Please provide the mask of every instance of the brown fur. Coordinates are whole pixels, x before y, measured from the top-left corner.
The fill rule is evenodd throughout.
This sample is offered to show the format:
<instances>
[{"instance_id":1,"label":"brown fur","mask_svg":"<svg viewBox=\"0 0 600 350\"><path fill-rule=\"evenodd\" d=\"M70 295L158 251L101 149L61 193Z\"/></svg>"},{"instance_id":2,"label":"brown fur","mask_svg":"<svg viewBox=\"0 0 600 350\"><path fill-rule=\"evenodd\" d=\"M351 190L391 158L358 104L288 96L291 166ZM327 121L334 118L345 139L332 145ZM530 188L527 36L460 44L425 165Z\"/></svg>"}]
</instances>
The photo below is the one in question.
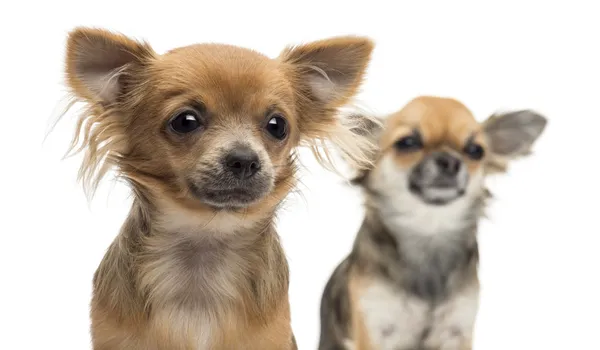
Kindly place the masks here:
<instances>
[{"instance_id":1,"label":"brown fur","mask_svg":"<svg viewBox=\"0 0 600 350\"><path fill-rule=\"evenodd\" d=\"M170 349L291 349L296 347L290 321L288 265L273 223L276 208L295 185L295 149L302 144L311 147L322 164L331 168L327 148L320 147L327 139L352 156L354 165L364 167L370 164L371 143L352 132L353 124L337 117L337 108L349 102L360 86L373 46L367 38L349 37L334 38L287 49L275 60L250 50L222 44L200 44L174 49L160 56L145 42L135 41L123 35L100 29L77 28L69 34L66 53L66 78L75 100L85 102L86 108L79 121L72 146L75 153L85 150L80 176L88 194L93 194L100 181L110 169L129 182L135 196L130 213L119 234L108 250L94 276L91 312L93 349ZM186 183L208 177L222 155L222 147L240 140L248 142L260 155L271 182L267 194L243 208L220 209L197 200ZM181 108L201 109L206 122L201 132L183 136L170 132L165 126ZM265 116L274 111L285 116L289 126L289 137L276 142L262 128Z\"/></svg>"},{"instance_id":2,"label":"brown fur","mask_svg":"<svg viewBox=\"0 0 600 350\"><path fill-rule=\"evenodd\" d=\"M471 136L486 149L486 142L481 126L476 120L468 108L457 100L448 98L443 99L429 96L423 96L414 99L398 112L394 113L387 118L386 132L381 139L381 157L387 152L393 152L392 148L395 141L410 134L415 128L421 131L426 144L423 150L406 154L396 152L392 153L395 161L400 167L409 168L422 159L425 153L441 150L453 150L460 154L463 161L467 162L470 174L478 169L481 163L473 160L461 153L465 143Z\"/></svg>"}]
</instances>

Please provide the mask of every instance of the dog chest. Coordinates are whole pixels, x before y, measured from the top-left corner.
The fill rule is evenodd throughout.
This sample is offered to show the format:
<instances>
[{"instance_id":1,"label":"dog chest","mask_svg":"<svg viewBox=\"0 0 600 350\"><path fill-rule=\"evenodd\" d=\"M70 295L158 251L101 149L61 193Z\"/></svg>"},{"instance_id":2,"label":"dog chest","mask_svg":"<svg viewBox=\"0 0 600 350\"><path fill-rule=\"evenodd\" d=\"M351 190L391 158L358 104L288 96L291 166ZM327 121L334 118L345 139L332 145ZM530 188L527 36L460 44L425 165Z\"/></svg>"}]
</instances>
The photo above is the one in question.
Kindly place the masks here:
<instances>
[{"instance_id":1,"label":"dog chest","mask_svg":"<svg viewBox=\"0 0 600 350\"><path fill-rule=\"evenodd\" d=\"M371 344L383 350L393 350L398 348L409 347L419 342L428 324L429 306L424 302L410 295L398 288L384 281L374 281L363 289L358 301L360 310L363 316L364 324Z\"/></svg>"}]
</instances>

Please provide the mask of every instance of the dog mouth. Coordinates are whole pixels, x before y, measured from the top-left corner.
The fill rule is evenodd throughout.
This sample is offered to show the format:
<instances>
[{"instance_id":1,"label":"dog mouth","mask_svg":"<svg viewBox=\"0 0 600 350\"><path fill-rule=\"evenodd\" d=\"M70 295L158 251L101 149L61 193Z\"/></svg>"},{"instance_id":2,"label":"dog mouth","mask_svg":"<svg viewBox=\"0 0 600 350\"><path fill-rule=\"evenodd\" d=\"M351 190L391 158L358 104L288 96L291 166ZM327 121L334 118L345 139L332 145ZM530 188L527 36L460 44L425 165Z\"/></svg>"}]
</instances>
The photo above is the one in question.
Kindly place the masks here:
<instances>
[{"instance_id":1,"label":"dog mouth","mask_svg":"<svg viewBox=\"0 0 600 350\"><path fill-rule=\"evenodd\" d=\"M256 188L244 187L212 188L202 187L190 182L188 186L192 195L204 203L216 209L228 209L233 210L238 209L242 209L259 201L265 193Z\"/></svg>"},{"instance_id":2,"label":"dog mouth","mask_svg":"<svg viewBox=\"0 0 600 350\"><path fill-rule=\"evenodd\" d=\"M411 192L427 204L436 205L445 205L450 203L461 197L465 194L465 189L458 186L446 183L442 183L438 184L425 186L414 183L410 183L409 187Z\"/></svg>"}]
</instances>

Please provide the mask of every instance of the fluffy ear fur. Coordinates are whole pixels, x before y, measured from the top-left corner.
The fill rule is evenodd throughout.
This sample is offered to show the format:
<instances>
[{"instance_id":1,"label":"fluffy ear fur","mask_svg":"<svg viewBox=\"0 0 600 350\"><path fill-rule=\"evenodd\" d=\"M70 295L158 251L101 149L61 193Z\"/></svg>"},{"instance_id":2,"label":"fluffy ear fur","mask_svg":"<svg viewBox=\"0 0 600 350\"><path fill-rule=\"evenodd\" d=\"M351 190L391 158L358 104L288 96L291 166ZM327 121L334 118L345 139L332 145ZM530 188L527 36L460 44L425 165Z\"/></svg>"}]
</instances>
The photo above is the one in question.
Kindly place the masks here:
<instances>
[{"instance_id":1,"label":"fluffy ear fur","mask_svg":"<svg viewBox=\"0 0 600 350\"><path fill-rule=\"evenodd\" d=\"M148 44L133 40L123 35L101 29L78 27L69 33L67 40L65 70L67 83L74 101L84 101L87 108L81 113L70 149L71 154L75 154L85 149L85 155L79 173L86 194L91 197L103 176L112 168L118 165L127 149L123 116L119 112L119 99L127 90L127 77L137 77L144 67L156 54ZM80 140L80 133L84 138Z\"/></svg>"},{"instance_id":2,"label":"fluffy ear fur","mask_svg":"<svg viewBox=\"0 0 600 350\"><path fill-rule=\"evenodd\" d=\"M509 160L522 156L529 155L533 145L545 129L547 124L547 119L543 116L531 110L520 110L499 114L495 114L488 118L483 124L483 130L488 141L490 155L488 157L487 168L491 171L505 171Z\"/></svg>"},{"instance_id":3,"label":"fluffy ear fur","mask_svg":"<svg viewBox=\"0 0 600 350\"><path fill-rule=\"evenodd\" d=\"M121 76L133 65L143 64L146 60L154 56L154 52L147 43L138 42L123 35L110 32L100 29L78 27L69 33L66 51L66 74L68 84L76 96L91 102L99 102L103 104L110 104L116 101L123 89Z\"/></svg>"},{"instance_id":4,"label":"fluffy ear fur","mask_svg":"<svg viewBox=\"0 0 600 350\"><path fill-rule=\"evenodd\" d=\"M368 155L364 152L369 152L373 147L366 138L360 136L351 130L361 126L354 120L340 117L337 109L349 102L357 92L361 84L375 44L369 39L362 37L346 36L317 41L308 44L285 49L278 58L286 67L295 89L298 103L299 125L302 137L302 141L307 142L321 163L327 166L324 160L331 161L326 150L323 156L319 151L318 146L326 139L330 140L345 153L356 166L361 167L369 164Z\"/></svg>"},{"instance_id":5,"label":"fluffy ear fur","mask_svg":"<svg viewBox=\"0 0 600 350\"><path fill-rule=\"evenodd\" d=\"M356 185L361 184L365 177L372 168L376 162L380 151L380 139L384 130L385 120L379 117L367 116L360 114L350 114L347 118L355 124L351 129L353 133L367 140L373 147L364 153L369 160L369 166L359 167L355 167L352 169L354 172L351 182ZM351 159L350 155L343 153L343 156L345 160ZM354 164L350 161L351 166Z\"/></svg>"}]
</instances>

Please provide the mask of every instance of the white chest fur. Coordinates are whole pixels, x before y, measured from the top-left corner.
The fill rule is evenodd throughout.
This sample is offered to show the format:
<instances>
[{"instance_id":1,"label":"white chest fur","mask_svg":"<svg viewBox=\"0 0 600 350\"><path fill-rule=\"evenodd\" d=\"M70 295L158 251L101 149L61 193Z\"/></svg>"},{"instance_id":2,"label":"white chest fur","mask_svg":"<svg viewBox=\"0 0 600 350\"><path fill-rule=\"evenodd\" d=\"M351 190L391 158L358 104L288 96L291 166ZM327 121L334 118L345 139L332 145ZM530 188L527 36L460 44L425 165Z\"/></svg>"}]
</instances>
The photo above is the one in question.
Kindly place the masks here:
<instances>
[{"instance_id":1,"label":"white chest fur","mask_svg":"<svg viewBox=\"0 0 600 350\"><path fill-rule=\"evenodd\" d=\"M427 304L382 281L375 281L367 287L359 298L359 306L364 316L364 322L369 338L369 342L375 347L382 350L394 350L399 348L408 347L418 342L424 329L427 325L429 308Z\"/></svg>"},{"instance_id":2,"label":"white chest fur","mask_svg":"<svg viewBox=\"0 0 600 350\"><path fill-rule=\"evenodd\" d=\"M364 324L368 333L369 341L375 348L382 350L413 349L418 346L425 346L429 348L455 350L470 349L472 334L478 306L478 288L475 284L449 299L445 302L434 307L422 300L409 294L385 281L377 280L364 289L359 298L359 306L364 318Z\"/></svg>"}]
</instances>

